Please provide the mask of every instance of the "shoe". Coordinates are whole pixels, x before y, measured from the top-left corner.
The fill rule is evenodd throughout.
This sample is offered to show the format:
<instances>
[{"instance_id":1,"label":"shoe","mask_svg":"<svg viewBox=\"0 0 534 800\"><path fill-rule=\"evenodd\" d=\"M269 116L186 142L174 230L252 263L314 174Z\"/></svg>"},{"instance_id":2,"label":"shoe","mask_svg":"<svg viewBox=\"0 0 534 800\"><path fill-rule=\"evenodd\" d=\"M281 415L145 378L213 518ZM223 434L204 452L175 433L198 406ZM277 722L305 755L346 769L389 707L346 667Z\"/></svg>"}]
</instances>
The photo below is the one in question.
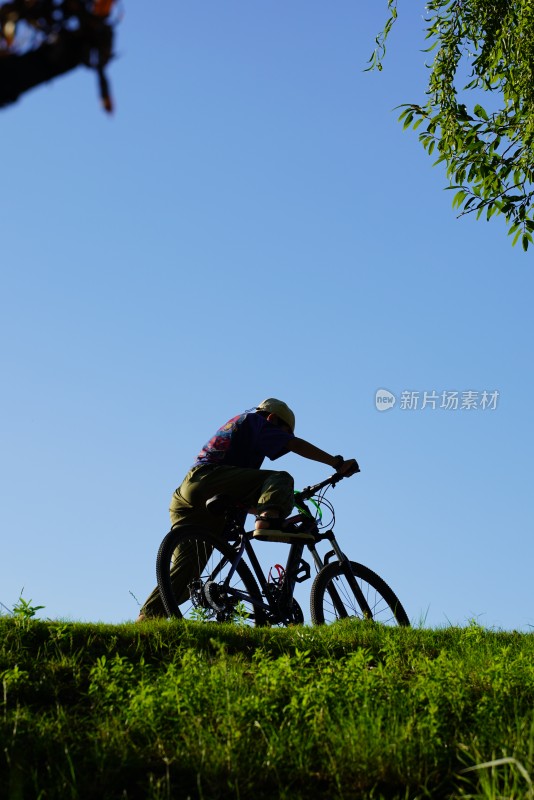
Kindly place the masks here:
<instances>
[{"instance_id":1,"label":"shoe","mask_svg":"<svg viewBox=\"0 0 534 800\"><path fill-rule=\"evenodd\" d=\"M256 527L253 533L253 538L262 541L287 543L290 544L301 542L313 542L315 538L311 532L288 527L284 527L285 519L265 517L256 517L256 523L260 522L264 524L264 527ZM265 525L266 521L269 525Z\"/></svg>"}]
</instances>

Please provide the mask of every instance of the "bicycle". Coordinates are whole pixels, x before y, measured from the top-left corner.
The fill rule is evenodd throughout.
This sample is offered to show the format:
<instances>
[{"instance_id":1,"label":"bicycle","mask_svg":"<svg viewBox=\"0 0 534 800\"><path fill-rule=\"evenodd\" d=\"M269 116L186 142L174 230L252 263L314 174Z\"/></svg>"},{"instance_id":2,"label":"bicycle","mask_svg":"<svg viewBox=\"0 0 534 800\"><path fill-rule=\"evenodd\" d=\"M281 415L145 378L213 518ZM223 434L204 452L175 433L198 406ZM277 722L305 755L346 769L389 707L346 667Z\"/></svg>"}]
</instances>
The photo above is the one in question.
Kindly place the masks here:
<instances>
[{"instance_id":1,"label":"bicycle","mask_svg":"<svg viewBox=\"0 0 534 800\"><path fill-rule=\"evenodd\" d=\"M181 618L189 614L198 619L217 622L241 620L256 625L280 625L301 624L305 621L302 609L294 597L295 586L311 578L311 566L302 558L305 546L309 551L317 572L311 586L310 599L311 620L316 625L347 617L365 619L389 625L409 626L409 619L401 603L386 582L370 569L349 559L341 550L334 535L335 511L330 501L325 499L325 492L336 485L344 476L338 474L295 493L295 506L298 512L287 521L296 530L312 531L314 538L313 542L291 543L285 567L277 564L265 575L254 548L253 531L246 532L242 520L245 510L223 496L216 496L207 501L206 506L213 513L226 516L224 534L220 537L198 527L178 525L172 528L162 541L157 557L156 571L159 590L168 616ZM178 579L176 553L187 553L193 557L196 568L186 587ZM326 541L332 547L322 558L316 546ZM323 522L323 507L331 513L328 524Z\"/></svg>"}]
</instances>

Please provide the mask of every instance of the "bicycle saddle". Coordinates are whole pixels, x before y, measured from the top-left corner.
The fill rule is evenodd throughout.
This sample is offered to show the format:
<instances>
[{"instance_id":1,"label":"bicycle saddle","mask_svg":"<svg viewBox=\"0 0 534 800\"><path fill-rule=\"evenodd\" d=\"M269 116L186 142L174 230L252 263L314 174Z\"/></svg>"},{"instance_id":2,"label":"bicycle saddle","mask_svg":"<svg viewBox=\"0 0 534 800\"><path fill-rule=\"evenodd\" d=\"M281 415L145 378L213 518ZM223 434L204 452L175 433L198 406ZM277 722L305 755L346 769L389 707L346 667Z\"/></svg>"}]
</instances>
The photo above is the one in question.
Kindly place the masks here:
<instances>
[{"instance_id":1,"label":"bicycle saddle","mask_svg":"<svg viewBox=\"0 0 534 800\"><path fill-rule=\"evenodd\" d=\"M223 516L226 512L235 507L236 503L230 496L223 494L217 494L207 500L205 504L206 510L214 516Z\"/></svg>"}]
</instances>

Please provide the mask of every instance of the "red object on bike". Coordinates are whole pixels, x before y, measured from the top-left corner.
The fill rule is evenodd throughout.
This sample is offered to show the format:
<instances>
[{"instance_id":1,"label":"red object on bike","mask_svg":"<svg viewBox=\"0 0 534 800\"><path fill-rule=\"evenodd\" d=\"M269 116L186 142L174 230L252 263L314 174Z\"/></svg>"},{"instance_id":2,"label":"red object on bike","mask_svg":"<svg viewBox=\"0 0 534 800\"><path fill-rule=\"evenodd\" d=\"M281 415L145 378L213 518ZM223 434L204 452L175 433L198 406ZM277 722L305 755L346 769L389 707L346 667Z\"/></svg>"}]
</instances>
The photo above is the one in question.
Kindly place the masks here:
<instances>
[{"instance_id":1,"label":"red object on bike","mask_svg":"<svg viewBox=\"0 0 534 800\"><path fill-rule=\"evenodd\" d=\"M109 16L114 0L95 0L93 8L93 13L97 16L105 17Z\"/></svg>"},{"instance_id":2,"label":"red object on bike","mask_svg":"<svg viewBox=\"0 0 534 800\"><path fill-rule=\"evenodd\" d=\"M277 584L281 582L285 575L285 571L283 567L279 564L275 564L274 566L269 569L268 580L269 583L273 583ZM273 575L273 570L276 570L277 576Z\"/></svg>"}]
</instances>

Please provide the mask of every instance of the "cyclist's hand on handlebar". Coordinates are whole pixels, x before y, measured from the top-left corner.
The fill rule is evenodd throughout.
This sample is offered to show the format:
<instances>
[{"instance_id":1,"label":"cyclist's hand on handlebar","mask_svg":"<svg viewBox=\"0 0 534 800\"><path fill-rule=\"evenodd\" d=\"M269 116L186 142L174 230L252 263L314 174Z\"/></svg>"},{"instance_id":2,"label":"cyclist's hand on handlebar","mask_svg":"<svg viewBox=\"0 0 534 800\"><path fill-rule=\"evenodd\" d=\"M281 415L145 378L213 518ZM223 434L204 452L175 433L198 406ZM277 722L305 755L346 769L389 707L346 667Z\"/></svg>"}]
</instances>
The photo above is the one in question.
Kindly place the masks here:
<instances>
[{"instance_id":1,"label":"cyclist's hand on handlebar","mask_svg":"<svg viewBox=\"0 0 534 800\"><path fill-rule=\"evenodd\" d=\"M344 477L348 477L360 471L360 468L356 459L349 459L347 460L343 460L336 469L337 473Z\"/></svg>"}]
</instances>

